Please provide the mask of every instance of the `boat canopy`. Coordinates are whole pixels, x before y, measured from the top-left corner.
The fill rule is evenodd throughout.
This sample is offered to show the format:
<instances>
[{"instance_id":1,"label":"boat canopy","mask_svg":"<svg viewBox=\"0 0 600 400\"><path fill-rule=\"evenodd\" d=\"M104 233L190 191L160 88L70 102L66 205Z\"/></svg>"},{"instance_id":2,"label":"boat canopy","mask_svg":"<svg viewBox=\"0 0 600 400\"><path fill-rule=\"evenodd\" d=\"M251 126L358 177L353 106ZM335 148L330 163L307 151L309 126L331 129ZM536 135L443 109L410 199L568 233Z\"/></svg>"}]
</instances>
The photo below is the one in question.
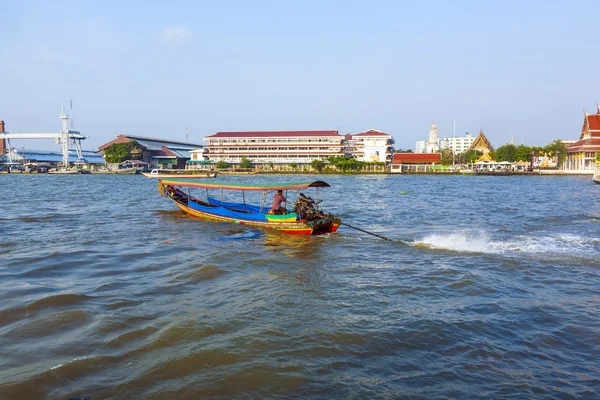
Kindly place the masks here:
<instances>
[{"instance_id":1,"label":"boat canopy","mask_svg":"<svg viewBox=\"0 0 600 400\"><path fill-rule=\"evenodd\" d=\"M255 185L249 184L225 184L211 183L195 182L187 180L163 179L158 182L160 186L170 185L172 186L187 187L211 189L235 190L242 191L254 191L277 190L302 190L311 187L330 187L330 185L323 181L317 181L301 183L287 183L262 185L256 184Z\"/></svg>"}]
</instances>

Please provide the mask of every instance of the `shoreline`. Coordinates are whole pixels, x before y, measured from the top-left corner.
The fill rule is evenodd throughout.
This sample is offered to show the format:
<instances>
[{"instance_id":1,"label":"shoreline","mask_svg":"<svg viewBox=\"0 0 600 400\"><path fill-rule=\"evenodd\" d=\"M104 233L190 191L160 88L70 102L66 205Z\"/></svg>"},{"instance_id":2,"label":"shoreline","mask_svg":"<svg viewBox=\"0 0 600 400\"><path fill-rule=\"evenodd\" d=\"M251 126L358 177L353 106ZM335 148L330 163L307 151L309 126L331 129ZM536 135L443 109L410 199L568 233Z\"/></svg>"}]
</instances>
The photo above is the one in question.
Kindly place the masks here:
<instances>
[{"instance_id":1,"label":"shoreline","mask_svg":"<svg viewBox=\"0 0 600 400\"><path fill-rule=\"evenodd\" d=\"M506 173L493 171L489 173L476 173L472 171L464 170L466 171L426 171L397 173L393 173L388 171L350 172L326 171L328 172L304 171L257 171L254 173L245 175L346 175L350 176L361 175L396 175L400 176L405 175L454 175L477 176L513 176L532 175L536 176L541 175L564 176L588 176L592 177L595 171L581 171L549 170L521 171ZM44 173L13 172L8 173L0 172L0 175L58 175L60 174ZM108 174L83 173L75 175L127 175L125 174ZM233 175L225 172L213 171L220 175L226 176ZM135 174L142 176L142 174Z\"/></svg>"}]
</instances>

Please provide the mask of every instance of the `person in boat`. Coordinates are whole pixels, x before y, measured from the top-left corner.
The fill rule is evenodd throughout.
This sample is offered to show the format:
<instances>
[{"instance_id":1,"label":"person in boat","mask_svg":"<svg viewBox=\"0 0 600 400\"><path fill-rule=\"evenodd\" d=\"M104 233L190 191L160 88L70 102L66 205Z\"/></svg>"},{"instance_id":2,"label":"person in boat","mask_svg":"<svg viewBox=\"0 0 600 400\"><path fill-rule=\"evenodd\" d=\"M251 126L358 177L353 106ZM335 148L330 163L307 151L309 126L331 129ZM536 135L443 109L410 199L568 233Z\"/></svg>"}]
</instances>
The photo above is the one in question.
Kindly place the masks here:
<instances>
[{"instance_id":1,"label":"person in boat","mask_svg":"<svg viewBox=\"0 0 600 400\"><path fill-rule=\"evenodd\" d=\"M281 203L285 202L288 200L283 196L283 192L282 190L278 190L274 197L272 205L272 208L273 214L283 214L287 213L285 208L281 206Z\"/></svg>"}]
</instances>

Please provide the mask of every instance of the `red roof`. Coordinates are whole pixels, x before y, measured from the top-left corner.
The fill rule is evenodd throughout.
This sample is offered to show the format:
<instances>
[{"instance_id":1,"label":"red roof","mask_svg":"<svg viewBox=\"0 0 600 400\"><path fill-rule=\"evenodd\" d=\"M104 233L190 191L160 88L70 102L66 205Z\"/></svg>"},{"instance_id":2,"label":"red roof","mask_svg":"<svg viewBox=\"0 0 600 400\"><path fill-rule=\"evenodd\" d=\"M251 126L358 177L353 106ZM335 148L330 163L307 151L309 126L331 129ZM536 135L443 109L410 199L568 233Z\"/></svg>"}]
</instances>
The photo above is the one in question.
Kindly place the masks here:
<instances>
[{"instance_id":1,"label":"red roof","mask_svg":"<svg viewBox=\"0 0 600 400\"><path fill-rule=\"evenodd\" d=\"M177 155L170 150L167 146L163 146L160 151L160 152L154 155L159 156L172 156L170 157L177 156Z\"/></svg>"},{"instance_id":2,"label":"red roof","mask_svg":"<svg viewBox=\"0 0 600 400\"><path fill-rule=\"evenodd\" d=\"M600 114L594 114L592 115L587 115L588 122L590 131L598 131L596 132L590 132L592 136L596 137L600 137Z\"/></svg>"},{"instance_id":3,"label":"red roof","mask_svg":"<svg viewBox=\"0 0 600 400\"><path fill-rule=\"evenodd\" d=\"M338 136L343 139L343 135L339 135L338 130L323 130L321 131L267 131L245 132L217 132L216 134L206 137L206 139L215 138L237 138L260 137L304 137L309 136L313 137L324 136Z\"/></svg>"},{"instance_id":4,"label":"red roof","mask_svg":"<svg viewBox=\"0 0 600 400\"><path fill-rule=\"evenodd\" d=\"M374 129L370 129L372 130L365 131L361 133L353 135L351 136L391 136L391 135Z\"/></svg>"},{"instance_id":5,"label":"red roof","mask_svg":"<svg viewBox=\"0 0 600 400\"><path fill-rule=\"evenodd\" d=\"M118 137L113 140L107 143L100 146L99 147L99 151L103 151L104 150L113 144L124 143L124 142L128 142L132 141L124 135L122 134L120 134Z\"/></svg>"},{"instance_id":6,"label":"red roof","mask_svg":"<svg viewBox=\"0 0 600 400\"><path fill-rule=\"evenodd\" d=\"M568 146L568 153L583 152L581 151L590 152L596 152L600 151L600 136L591 138L580 140Z\"/></svg>"},{"instance_id":7,"label":"red roof","mask_svg":"<svg viewBox=\"0 0 600 400\"><path fill-rule=\"evenodd\" d=\"M413 163L437 163L441 162L441 153L393 153L392 164Z\"/></svg>"},{"instance_id":8,"label":"red roof","mask_svg":"<svg viewBox=\"0 0 600 400\"><path fill-rule=\"evenodd\" d=\"M203 147L207 148L218 149L232 147L234 148L239 147L265 147L269 148L278 147L340 147L344 146L340 143L325 143L314 142L310 143L227 143L206 145Z\"/></svg>"}]
</instances>

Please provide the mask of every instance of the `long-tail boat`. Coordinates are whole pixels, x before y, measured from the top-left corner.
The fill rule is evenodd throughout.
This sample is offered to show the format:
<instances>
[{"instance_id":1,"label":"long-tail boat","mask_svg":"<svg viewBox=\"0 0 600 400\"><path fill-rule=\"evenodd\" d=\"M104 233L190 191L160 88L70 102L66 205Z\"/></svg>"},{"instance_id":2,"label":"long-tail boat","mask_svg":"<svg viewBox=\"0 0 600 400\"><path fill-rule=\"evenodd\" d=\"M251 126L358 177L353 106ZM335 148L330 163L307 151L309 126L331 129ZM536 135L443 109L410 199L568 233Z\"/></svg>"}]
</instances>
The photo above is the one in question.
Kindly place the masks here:
<instances>
[{"instance_id":1,"label":"long-tail boat","mask_svg":"<svg viewBox=\"0 0 600 400\"><path fill-rule=\"evenodd\" d=\"M148 178L209 178L215 178L217 175L217 173L208 171L196 170L170 169L153 169L150 173L142 172L142 175Z\"/></svg>"},{"instance_id":2,"label":"long-tail boat","mask_svg":"<svg viewBox=\"0 0 600 400\"><path fill-rule=\"evenodd\" d=\"M202 219L240 224L257 227L266 227L293 234L317 235L337 231L341 221L338 217L319 210L319 202L299 191L314 187L318 192L318 188L331 187L328 183L321 181L314 182L264 185L232 184L228 185L164 179L158 182L159 193L175 202L178 208L190 215ZM281 210L271 210L267 196L279 190L284 190L287 198L289 191L294 191L298 194L294 204L293 211ZM241 191L242 202L225 201L224 195L225 191ZM258 205L246 203L246 192L259 192L260 200ZM205 199L192 196L191 189L205 189Z\"/></svg>"}]
</instances>

